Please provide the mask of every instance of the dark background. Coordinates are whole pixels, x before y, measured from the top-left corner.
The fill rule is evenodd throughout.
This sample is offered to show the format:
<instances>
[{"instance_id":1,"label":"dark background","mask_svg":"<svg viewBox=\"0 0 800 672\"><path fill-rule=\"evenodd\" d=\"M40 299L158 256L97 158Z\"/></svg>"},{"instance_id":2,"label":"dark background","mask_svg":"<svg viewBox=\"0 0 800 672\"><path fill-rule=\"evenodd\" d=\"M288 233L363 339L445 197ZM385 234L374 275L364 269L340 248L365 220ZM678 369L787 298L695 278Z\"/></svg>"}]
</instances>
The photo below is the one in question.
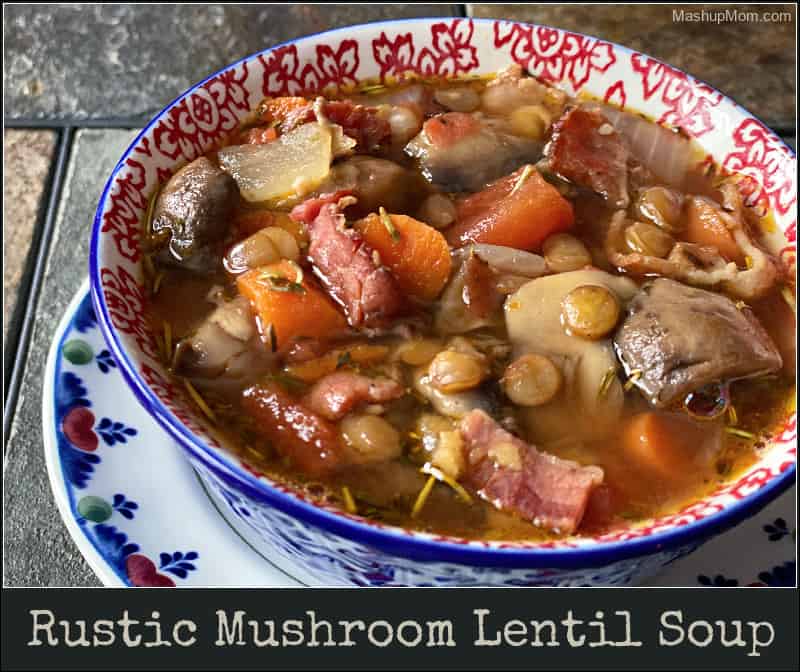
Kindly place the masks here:
<instances>
[{"instance_id":1,"label":"dark background","mask_svg":"<svg viewBox=\"0 0 800 672\"><path fill-rule=\"evenodd\" d=\"M70 539L53 503L44 463L41 438L41 380L47 351L60 315L87 274L88 230L102 185L136 130L166 103L195 82L232 61L285 40L331 28L389 18L447 15L520 19L588 33L646 52L711 83L753 112L795 146L796 5L727 5L727 9L791 11L792 21L776 24L734 22L723 25L673 22L673 9L715 9L714 5L482 5L478 4L254 5L183 6L177 5L8 5L3 6L5 127L4 134L4 343L6 367L4 417L6 463L4 471L4 585L79 586L99 584Z\"/></svg>"},{"instance_id":2,"label":"dark background","mask_svg":"<svg viewBox=\"0 0 800 672\"><path fill-rule=\"evenodd\" d=\"M357 589L232 590L199 589L182 591L113 590L83 591L85 599L73 600L74 590L5 590L3 606L3 669L114 670L271 670L280 669L349 670L615 670L797 670L798 660L798 626L797 591L779 590L746 591L687 589L660 589L658 596L649 590L621 588L598 591L591 589L447 589L446 600L439 599L442 589ZM279 639L283 620L300 619L308 623L307 610L314 610L317 622L325 619L333 625L335 641L343 641L338 620L387 621L395 628L406 618L422 623L444 619L452 621L455 647L427 646L427 627L423 626L423 641L415 648L404 647L395 640L383 648L370 645L364 633L353 632L354 647L307 646L254 648L247 620L274 620ZM130 618L144 622L157 608L164 638L170 638L173 624L187 617L197 623L196 643L190 647L124 647L118 627L116 645L102 648L27 646L32 636L31 608L52 610L55 621L85 619L89 639L95 619L119 620L126 608ZM557 626L557 646L473 646L478 633L473 609L486 609L484 637L490 642L511 619L562 621L571 609L573 619L584 621L573 632L578 641L585 634L584 646L570 647L562 626ZM218 635L216 611L222 609L231 619L236 610L245 611L244 646L214 646ZM624 641L624 624L614 613L621 610L630 612L632 641L642 641L641 647L590 647L588 642L599 641L596 626L588 626L599 607L605 611L606 640ZM684 643L671 647L659 645L662 612L681 610ZM774 629L774 641L752 657L751 624L768 621ZM689 634L703 642L708 636L708 626L690 627L698 619L711 624L713 635L703 648L689 644ZM730 644L738 639L738 620L745 646L721 646L720 620L727 626L725 638ZM675 641L676 630L662 629L667 640ZM63 629L55 626L52 634L63 641ZM375 631L379 640L386 637L385 625ZM320 643L327 640L324 627L318 634ZM73 626L71 638L81 636ZM149 632L139 625L138 634ZM306 642L311 637L305 624ZM765 642L766 630L758 636Z\"/></svg>"}]
</instances>

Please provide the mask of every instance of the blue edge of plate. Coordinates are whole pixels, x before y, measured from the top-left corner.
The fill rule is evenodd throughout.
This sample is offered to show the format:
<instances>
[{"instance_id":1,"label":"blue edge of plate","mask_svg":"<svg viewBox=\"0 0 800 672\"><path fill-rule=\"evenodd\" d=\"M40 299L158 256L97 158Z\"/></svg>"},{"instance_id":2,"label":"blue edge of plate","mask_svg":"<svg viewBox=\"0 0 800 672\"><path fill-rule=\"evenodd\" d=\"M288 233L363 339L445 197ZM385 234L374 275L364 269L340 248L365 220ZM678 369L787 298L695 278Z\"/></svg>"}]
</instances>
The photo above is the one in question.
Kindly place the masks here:
<instances>
[{"instance_id":1,"label":"blue edge of plate","mask_svg":"<svg viewBox=\"0 0 800 672\"><path fill-rule=\"evenodd\" d=\"M184 427L172 422L168 411L140 379L112 327L101 294L98 261L99 239L102 210L115 177L138 142L151 128L157 119L176 102L223 72L253 58L258 54L245 57L213 73L168 103L133 140L112 172L103 190L94 219L90 247L90 279L91 295L101 333L119 365L123 376L141 404L182 447L220 476L256 499L329 532L392 554L423 561L515 568L582 568L603 566L619 560L642 556L694 542L700 543L755 514L795 482L796 464L744 500L698 522L643 538L592 547L566 550L469 548L459 544L408 537L392 531L371 528L323 510L275 490L217 454ZM288 41L257 53L263 54L299 41L349 30L359 26L349 26ZM407 19L371 22L375 24L393 24L453 20L453 17L429 17L422 19ZM748 116L756 118L739 105L720 92L723 97ZM613 43L609 43L626 53L634 53L632 49ZM493 22L493 19L469 19L475 23Z\"/></svg>"},{"instance_id":2,"label":"blue edge of plate","mask_svg":"<svg viewBox=\"0 0 800 672\"><path fill-rule=\"evenodd\" d=\"M62 419L58 414L59 404L58 396L62 383L61 379L62 367L62 354L64 343L76 328L75 322L78 317L90 313L99 329L99 322L96 318L96 312L91 301L91 295L88 291L81 299L74 312L70 317L69 322L58 338L54 369L53 370L52 402L55 410L54 419L56 423L60 423ZM56 434L56 442L59 460L59 468L66 492L71 514L75 520L79 521L81 517L77 510L74 491L74 485L65 469L65 464L62 453L62 441L59 437L60 428L57 424L53 429ZM124 585L133 586L120 566L98 542L94 535L88 534L84 526L79 524L84 536L113 571Z\"/></svg>"}]
</instances>

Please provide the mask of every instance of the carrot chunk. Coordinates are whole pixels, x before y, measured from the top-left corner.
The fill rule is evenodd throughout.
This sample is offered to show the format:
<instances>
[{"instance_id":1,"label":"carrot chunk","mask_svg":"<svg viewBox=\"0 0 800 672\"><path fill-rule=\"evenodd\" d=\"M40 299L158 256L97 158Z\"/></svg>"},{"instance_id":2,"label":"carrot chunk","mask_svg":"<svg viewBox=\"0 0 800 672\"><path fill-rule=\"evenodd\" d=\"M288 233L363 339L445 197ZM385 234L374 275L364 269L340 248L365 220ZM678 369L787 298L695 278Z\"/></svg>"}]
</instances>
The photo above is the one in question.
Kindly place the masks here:
<instances>
[{"instance_id":1,"label":"carrot chunk","mask_svg":"<svg viewBox=\"0 0 800 672\"><path fill-rule=\"evenodd\" d=\"M380 255L381 262L389 268L403 292L423 300L431 301L438 296L448 279L451 271L451 258L448 243L440 232L424 223L405 215L393 214L373 214L353 224L354 228L362 235L366 243Z\"/></svg>"},{"instance_id":2,"label":"carrot chunk","mask_svg":"<svg viewBox=\"0 0 800 672\"><path fill-rule=\"evenodd\" d=\"M277 125L281 133L291 130L295 125L304 121L306 117L311 116L311 102L305 98L288 96L274 98L262 101L260 108L260 117L263 122Z\"/></svg>"},{"instance_id":3,"label":"carrot chunk","mask_svg":"<svg viewBox=\"0 0 800 672\"><path fill-rule=\"evenodd\" d=\"M574 222L573 206L531 166L525 166L510 175L496 181L483 190L464 198L458 203L456 224L447 231L447 240L453 246L461 246L470 242L494 244L532 251L538 250L544 240L551 235L571 228Z\"/></svg>"},{"instance_id":4,"label":"carrot chunk","mask_svg":"<svg viewBox=\"0 0 800 672\"><path fill-rule=\"evenodd\" d=\"M277 139L278 135L277 131L273 126L265 127L262 126L249 129L243 134L241 139L243 144L265 144Z\"/></svg>"},{"instance_id":5,"label":"carrot chunk","mask_svg":"<svg viewBox=\"0 0 800 672\"><path fill-rule=\"evenodd\" d=\"M337 468L341 461L343 448L335 425L298 402L278 385L273 383L254 386L245 390L242 397L242 404L245 411L257 420L257 431L270 441L280 453L298 469L309 476L324 476Z\"/></svg>"},{"instance_id":6,"label":"carrot chunk","mask_svg":"<svg viewBox=\"0 0 800 672\"><path fill-rule=\"evenodd\" d=\"M336 333L346 328L346 321L335 305L307 274L298 273L299 267L286 260L249 271L237 278L237 286L241 294L247 297L260 322L262 336L269 346L273 337L279 349L296 339L304 337L326 340Z\"/></svg>"},{"instance_id":7,"label":"carrot chunk","mask_svg":"<svg viewBox=\"0 0 800 672\"><path fill-rule=\"evenodd\" d=\"M622 443L625 454L638 465L658 476L674 481L681 481L692 467L696 453L700 450L702 439L701 434L691 420L682 415L649 411L633 415L623 428Z\"/></svg>"},{"instance_id":8,"label":"carrot chunk","mask_svg":"<svg viewBox=\"0 0 800 672\"><path fill-rule=\"evenodd\" d=\"M293 377L308 383L312 383L327 375L334 373L343 365L366 365L378 363L388 357L389 351L388 346L359 343L348 347L332 350L319 357L301 362L287 364L285 368L286 373Z\"/></svg>"}]
</instances>

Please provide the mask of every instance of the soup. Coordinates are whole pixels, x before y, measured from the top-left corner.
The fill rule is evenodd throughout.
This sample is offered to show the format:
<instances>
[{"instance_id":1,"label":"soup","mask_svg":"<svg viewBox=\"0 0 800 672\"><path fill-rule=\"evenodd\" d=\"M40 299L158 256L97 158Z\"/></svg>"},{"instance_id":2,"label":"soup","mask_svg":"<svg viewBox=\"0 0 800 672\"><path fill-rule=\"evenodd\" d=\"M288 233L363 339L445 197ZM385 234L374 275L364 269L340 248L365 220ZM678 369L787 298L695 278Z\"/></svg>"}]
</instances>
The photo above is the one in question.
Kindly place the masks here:
<instances>
[{"instance_id":1,"label":"soup","mask_svg":"<svg viewBox=\"0 0 800 672\"><path fill-rule=\"evenodd\" d=\"M678 508L750 465L794 397L794 292L789 274L761 245L761 228L771 215L743 199L737 176L721 174L684 135L591 100L575 99L512 66L492 77L365 85L325 97L265 99L224 146L183 167L156 193L145 223L150 321L161 342L165 363L224 442L254 470L301 488L316 502L334 503L352 513L405 527L475 539L536 540L574 534L597 534Z\"/></svg>"}]
</instances>

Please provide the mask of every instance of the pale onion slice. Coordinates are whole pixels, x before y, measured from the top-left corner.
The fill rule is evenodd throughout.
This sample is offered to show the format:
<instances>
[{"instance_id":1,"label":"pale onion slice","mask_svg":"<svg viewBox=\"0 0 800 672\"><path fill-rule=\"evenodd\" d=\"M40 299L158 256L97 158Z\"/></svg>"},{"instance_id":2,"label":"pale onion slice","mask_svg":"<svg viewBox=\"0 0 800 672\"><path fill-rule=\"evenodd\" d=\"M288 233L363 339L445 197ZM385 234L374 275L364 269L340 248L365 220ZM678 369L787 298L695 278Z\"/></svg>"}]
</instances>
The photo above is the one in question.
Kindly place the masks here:
<instances>
[{"instance_id":1,"label":"pale onion slice","mask_svg":"<svg viewBox=\"0 0 800 672\"><path fill-rule=\"evenodd\" d=\"M498 272L534 278L547 274L548 270L546 262L542 256L514 248L488 244L475 244L472 249L477 256Z\"/></svg>"},{"instance_id":2,"label":"pale onion slice","mask_svg":"<svg viewBox=\"0 0 800 672\"><path fill-rule=\"evenodd\" d=\"M646 167L670 186L681 189L685 186L687 175L698 157L698 153L688 138L674 130L667 128L633 113L623 111L609 105L599 105L600 109L616 128L628 141L633 155ZM595 102L589 107L599 107Z\"/></svg>"},{"instance_id":3,"label":"pale onion slice","mask_svg":"<svg viewBox=\"0 0 800 672\"><path fill-rule=\"evenodd\" d=\"M218 152L220 166L234 178L244 199L251 202L262 202L286 197L298 193L306 193L314 189L328 175L333 154L333 137L330 128L315 122L303 125L269 143L252 145L239 145L227 147Z\"/></svg>"}]
</instances>

